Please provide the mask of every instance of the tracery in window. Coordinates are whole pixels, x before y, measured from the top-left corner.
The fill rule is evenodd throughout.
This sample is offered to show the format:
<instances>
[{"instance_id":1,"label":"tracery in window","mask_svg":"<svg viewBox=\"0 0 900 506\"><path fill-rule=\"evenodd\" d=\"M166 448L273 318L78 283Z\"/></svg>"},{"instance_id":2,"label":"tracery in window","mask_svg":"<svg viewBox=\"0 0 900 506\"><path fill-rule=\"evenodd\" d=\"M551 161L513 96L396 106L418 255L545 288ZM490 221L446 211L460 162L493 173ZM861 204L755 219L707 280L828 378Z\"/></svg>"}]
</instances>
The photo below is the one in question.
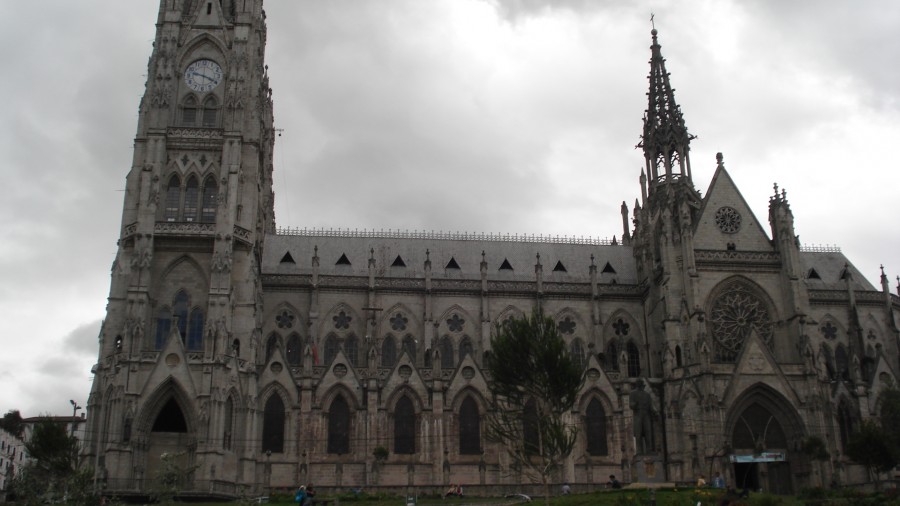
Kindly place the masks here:
<instances>
[{"instance_id":1,"label":"tracery in window","mask_svg":"<svg viewBox=\"0 0 900 506\"><path fill-rule=\"evenodd\" d=\"M628 375L630 377L640 377L641 372L640 355L637 345L633 341L629 341L626 346Z\"/></svg>"},{"instance_id":2,"label":"tracery in window","mask_svg":"<svg viewBox=\"0 0 900 506\"><path fill-rule=\"evenodd\" d=\"M381 366L390 368L396 364L396 343L393 335L388 335L383 339L381 354Z\"/></svg>"},{"instance_id":3,"label":"tracery in window","mask_svg":"<svg viewBox=\"0 0 900 506\"><path fill-rule=\"evenodd\" d=\"M394 418L394 453L399 454L415 454L415 427L416 423L414 406L408 396L404 395L398 401L395 407Z\"/></svg>"},{"instance_id":4,"label":"tracery in window","mask_svg":"<svg viewBox=\"0 0 900 506\"><path fill-rule=\"evenodd\" d=\"M416 359L416 344L415 339L410 335L408 335L403 338L402 347L403 351L408 355L410 360L415 363Z\"/></svg>"},{"instance_id":5,"label":"tracery in window","mask_svg":"<svg viewBox=\"0 0 900 506\"><path fill-rule=\"evenodd\" d=\"M720 362L734 362L751 332L755 331L768 348L772 349L773 327L770 315L765 303L746 286L742 283L735 282L726 287L714 300L710 314L711 333L713 338L715 351L715 361Z\"/></svg>"},{"instance_id":6,"label":"tracery in window","mask_svg":"<svg viewBox=\"0 0 900 506\"><path fill-rule=\"evenodd\" d=\"M396 331L402 331L406 329L408 322L408 318L403 315L403 314L398 312L392 317L390 319L391 328Z\"/></svg>"},{"instance_id":7,"label":"tracery in window","mask_svg":"<svg viewBox=\"0 0 900 506\"><path fill-rule=\"evenodd\" d=\"M581 340L576 338L570 344L570 354L574 362L578 367L578 368L583 370L586 366L586 362L584 348Z\"/></svg>"},{"instance_id":8,"label":"tracery in window","mask_svg":"<svg viewBox=\"0 0 900 506\"><path fill-rule=\"evenodd\" d=\"M299 335L293 333L288 339L286 347L286 359L289 365L297 367L301 365L302 357L302 341Z\"/></svg>"},{"instance_id":9,"label":"tracery in window","mask_svg":"<svg viewBox=\"0 0 900 506\"><path fill-rule=\"evenodd\" d=\"M325 340L324 351L324 365L330 365L336 356L337 355L338 345L337 338L333 334L329 334Z\"/></svg>"},{"instance_id":10,"label":"tracery in window","mask_svg":"<svg viewBox=\"0 0 900 506\"><path fill-rule=\"evenodd\" d=\"M173 222L178 220L181 202L181 185L179 177L173 174L169 179L166 192L164 219L169 222Z\"/></svg>"},{"instance_id":11,"label":"tracery in window","mask_svg":"<svg viewBox=\"0 0 900 506\"><path fill-rule=\"evenodd\" d=\"M283 310L275 317L277 328L285 328L287 329L292 328L295 317L290 310Z\"/></svg>"},{"instance_id":12,"label":"tracery in window","mask_svg":"<svg viewBox=\"0 0 900 506\"><path fill-rule=\"evenodd\" d=\"M604 360L606 369L610 371L619 371L618 343L615 339L611 339L607 345Z\"/></svg>"},{"instance_id":13,"label":"tracery in window","mask_svg":"<svg viewBox=\"0 0 900 506\"><path fill-rule=\"evenodd\" d=\"M471 339L466 335L461 342L459 348L459 362L461 363L466 356L473 354L473 345Z\"/></svg>"},{"instance_id":14,"label":"tracery in window","mask_svg":"<svg viewBox=\"0 0 900 506\"><path fill-rule=\"evenodd\" d=\"M182 124L186 126L193 126L196 124L197 118L198 105L195 96L190 95L183 101L182 112Z\"/></svg>"},{"instance_id":15,"label":"tracery in window","mask_svg":"<svg viewBox=\"0 0 900 506\"><path fill-rule=\"evenodd\" d=\"M191 312L190 319L190 323L188 327L186 344L188 351L197 351L202 350L203 333L204 323L204 312L198 308L194 308Z\"/></svg>"},{"instance_id":16,"label":"tracery in window","mask_svg":"<svg viewBox=\"0 0 900 506\"><path fill-rule=\"evenodd\" d=\"M208 128L213 128L217 126L217 121L218 103L214 96L210 95L204 100L202 110L202 126Z\"/></svg>"},{"instance_id":17,"label":"tracery in window","mask_svg":"<svg viewBox=\"0 0 900 506\"><path fill-rule=\"evenodd\" d=\"M156 323L156 331L154 343L154 349L160 350L164 347L169 334L171 330L171 324L172 310L167 306L163 306L158 312Z\"/></svg>"},{"instance_id":18,"label":"tracery in window","mask_svg":"<svg viewBox=\"0 0 900 506\"><path fill-rule=\"evenodd\" d=\"M199 185L197 178L192 174L187 180L185 191L183 213L183 221L190 222L197 221L198 215Z\"/></svg>"},{"instance_id":19,"label":"tracery in window","mask_svg":"<svg viewBox=\"0 0 900 506\"><path fill-rule=\"evenodd\" d=\"M440 340L441 364L441 368L446 369L453 369L455 363L454 360L453 345L449 336L445 336Z\"/></svg>"},{"instance_id":20,"label":"tracery in window","mask_svg":"<svg viewBox=\"0 0 900 506\"><path fill-rule=\"evenodd\" d=\"M357 339L354 335L350 335L345 339L344 346L344 351L350 366L354 367L359 366L358 361L358 344Z\"/></svg>"},{"instance_id":21,"label":"tracery in window","mask_svg":"<svg viewBox=\"0 0 900 506\"><path fill-rule=\"evenodd\" d=\"M217 206L217 184L215 178L212 176L208 176L204 183L202 198L201 222L208 223L215 223Z\"/></svg>"},{"instance_id":22,"label":"tracery in window","mask_svg":"<svg viewBox=\"0 0 900 506\"><path fill-rule=\"evenodd\" d=\"M461 318L458 314L453 314L452 317L446 320L449 330L453 332L461 332L465 323L465 320Z\"/></svg>"},{"instance_id":23,"label":"tracery in window","mask_svg":"<svg viewBox=\"0 0 900 506\"><path fill-rule=\"evenodd\" d=\"M572 335L576 328L576 322L568 315L558 323L558 329L561 334L568 335Z\"/></svg>"}]
</instances>

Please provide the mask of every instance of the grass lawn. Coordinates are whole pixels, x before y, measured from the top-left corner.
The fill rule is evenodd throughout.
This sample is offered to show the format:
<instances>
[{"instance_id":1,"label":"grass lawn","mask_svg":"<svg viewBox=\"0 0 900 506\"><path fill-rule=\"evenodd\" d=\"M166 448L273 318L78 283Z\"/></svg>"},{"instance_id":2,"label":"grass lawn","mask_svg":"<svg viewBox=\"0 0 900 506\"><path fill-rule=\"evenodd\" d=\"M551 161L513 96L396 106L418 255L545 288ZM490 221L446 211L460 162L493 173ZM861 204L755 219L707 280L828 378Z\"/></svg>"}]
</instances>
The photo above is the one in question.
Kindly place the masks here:
<instances>
[{"instance_id":1,"label":"grass lawn","mask_svg":"<svg viewBox=\"0 0 900 506\"><path fill-rule=\"evenodd\" d=\"M652 504L665 506L718 506L724 495L723 490L683 488L679 489L660 489L653 492L646 489L629 489L552 497L549 503L553 506L648 506ZM851 489L832 491L817 489L805 492L800 496L781 496L757 493L746 499L741 499L731 502L732 506L900 506L900 497L896 490L879 494L863 494ZM435 496L418 498L418 506L493 506L525 504L522 500L498 497L473 497L441 499ZM347 506L405 506L404 496L369 495L364 493L357 496L350 494L320 497L331 500L332 506L339 504ZM271 497L270 504L289 506L294 504L292 498L287 496ZM544 504L543 498L533 497L530 505L539 506ZM235 503L204 503L210 506Z\"/></svg>"}]
</instances>

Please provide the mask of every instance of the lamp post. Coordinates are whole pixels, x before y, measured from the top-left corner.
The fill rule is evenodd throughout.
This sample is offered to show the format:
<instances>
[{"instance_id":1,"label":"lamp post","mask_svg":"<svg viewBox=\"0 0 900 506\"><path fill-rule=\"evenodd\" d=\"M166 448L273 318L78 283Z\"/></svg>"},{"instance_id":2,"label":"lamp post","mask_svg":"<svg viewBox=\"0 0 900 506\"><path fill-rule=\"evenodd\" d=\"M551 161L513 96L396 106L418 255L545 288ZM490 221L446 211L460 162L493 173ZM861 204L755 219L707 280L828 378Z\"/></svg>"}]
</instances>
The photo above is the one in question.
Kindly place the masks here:
<instances>
[{"instance_id":1,"label":"lamp post","mask_svg":"<svg viewBox=\"0 0 900 506\"><path fill-rule=\"evenodd\" d=\"M78 410L83 408L79 406L75 401L70 399L70 403L73 408L73 413L71 423L71 436L74 437L75 428L77 413Z\"/></svg>"}]
</instances>

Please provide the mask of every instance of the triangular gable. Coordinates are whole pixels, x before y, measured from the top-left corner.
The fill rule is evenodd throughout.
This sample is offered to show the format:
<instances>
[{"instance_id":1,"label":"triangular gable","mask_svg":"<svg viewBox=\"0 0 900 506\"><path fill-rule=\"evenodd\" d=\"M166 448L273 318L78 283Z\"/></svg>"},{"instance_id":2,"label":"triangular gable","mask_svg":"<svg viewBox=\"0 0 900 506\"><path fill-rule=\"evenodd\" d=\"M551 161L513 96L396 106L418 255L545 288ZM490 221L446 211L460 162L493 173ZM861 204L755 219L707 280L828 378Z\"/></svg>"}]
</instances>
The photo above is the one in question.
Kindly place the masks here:
<instances>
[{"instance_id":1,"label":"triangular gable","mask_svg":"<svg viewBox=\"0 0 900 506\"><path fill-rule=\"evenodd\" d=\"M731 376L731 380L722 397L723 405L729 405L742 393L753 385L761 383L767 385L783 395L793 406L800 406L802 401L793 388L776 362L772 354L759 337L754 329L748 337L736 362L735 373Z\"/></svg>"},{"instance_id":2,"label":"triangular gable","mask_svg":"<svg viewBox=\"0 0 900 506\"><path fill-rule=\"evenodd\" d=\"M889 363L880 352L876 359L876 363L874 369L874 374L869 391L868 400L868 409L870 415L875 415L877 411L877 404L880 393L885 389L891 387L896 387L898 383L896 374L891 368ZM883 380L882 375L887 375Z\"/></svg>"},{"instance_id":3,"label":"triangular gable","mask_svg":"<svg viewBox=\"0 0 900 506\"><path fill-rule=\"evenodd\" d=\"M390 396L394 392L399 389L405 387L411 388L421 399L426 400L429 398L428 388L425 386L425 381L408 354L403 350L398 360L385 380L382 389L385 398ZM409 377L401 374L401 368L409 367L411 369Z\"/></svg>"},{"instance_id":4,"label":"triangular gable","mask_svg":"<svg viewBox=\"0 0 900 506\"><path fill-rule=\"evenodd\" d=\"M271 357L260 374L258 384L264 388L269 384L276 383L282 385L290 397L291 404L296 404L298 401L296 392L296 388L288 388L296 383L291 373L290 369L284 356L281 347L276 347Z\"/></svg>"},{"instance_id":5,"label":"triangular gable","mask_svg":"<svg viewBox=\"0 0 900 506\"><path fill-rule=\"evenodd\" d=\"M173 326L166 343L160 352L156 363L145 383L145 391L140 395L145 396L150 394L149 390L163 383L167 378L172 377L184 390L188 398L193 398L197 397L197 391L193 383L193 378L188 367L186 354L177 324Z\"/></svg>"},{"instance_id":6,"label":"triangular gable","mask_svg":"<svg viewBox=\"0 0 900 506\"><path fill-rule=\"evenodd\" d=\"M349 391L354 393L356 403L361 405L362 401L360 383L360 379L357 374L356 368L351 365L343 349L340 348L332 362L327 366L327 370L320 380L316 395L316 399L323 399L326 393L337 384L344 385Z\"/></svg>"},{"instance_id":7,"label":"triangular gable","mask_svg":"<svg viewBox=\"0 0 900 506\"><path fill-rule=\"evenodd\" d=\"M606 372L601 365L595 353L589 353L587 363L585 370L585 380L578 394L578 400L591 391L596 390L603 392L615 392L616 390L612 384ZM621 401L621 396L612 396L607 399L613 404L616 411L621 411L622 405L616 405L618 401Z\"/></svg>"},{"instance_id":8,"label":"triangular gable","mask_svg":"<svg viewBox=\"0 0 900 506\"><path fill-rule=\"evenodd\" d=\"M738 251L772 251L772 245L767 234L724 167L718 167L702 204L694 230L694 245L697 250L727 250L731 242ZM735 214L740 217L740 226L734 226ZM720 222L723 227L727 232L720 228Z\"/></svg>"},{"instance_id":9,"label":"triangular gable","mask_svg":"<svg viewBox=\"0 0 900 506\"><path fill-rule=\"evenodd\" d=\"M487 381L471 354L467 354L458 368L450 381L450 385L447 389L447 396L444 398L452 402L460 392L467 388L474 388L480 392L489 392ZM469 374L463 371L467 371L470 367L474 373L469 377L465 377Z\"/></svg>"}]
</instances>

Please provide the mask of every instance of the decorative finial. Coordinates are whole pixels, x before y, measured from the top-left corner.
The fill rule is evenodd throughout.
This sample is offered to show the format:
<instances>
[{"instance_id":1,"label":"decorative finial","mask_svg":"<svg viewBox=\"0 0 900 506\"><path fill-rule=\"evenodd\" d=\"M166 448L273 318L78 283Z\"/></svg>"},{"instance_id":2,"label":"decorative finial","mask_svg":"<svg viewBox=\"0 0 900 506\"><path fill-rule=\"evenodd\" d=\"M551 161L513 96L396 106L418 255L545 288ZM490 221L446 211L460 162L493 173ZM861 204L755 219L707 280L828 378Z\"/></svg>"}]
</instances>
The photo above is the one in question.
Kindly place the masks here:
<instances>
[{"instance_id":1,"label":"decorative finial","mask_svg":"<svg viewBox=\"0 0 900 506\"><path fill-rule=\"evenodd\" d=\"M430 260L430 249L426 249L426 260Z\"/></svg>"},{"instance_id":2,"label":"decorative finial","mask_svg":"<svg viewBox=\"0 0 900 506\"><path fill-rule=\"evenodd\" d=\"M591 262L591 266L594 266L595 264L595 258L594 254L591 254L590 256Z\"/></svg>"},{"instance_id":3,"label":"decorative finial","mask_svg":"<svg viewBox=\"0 0 900 506\"><path fill-rule=\"evenodd\" d=\"M884 270L883 264L880 265L881 275L883 276L885 275Z\"/></svg>"},{"instance_id":4,"label":"decorative finial","mask_svg":"<svg viewBox=\"0 0 900 506\"><path fill-rule=\"evenodd\" d=\"M723 153L719 152L716 154L717 168L721 168L725 167L723 162L724 158Z\"/></svg>"},{"instance_id":5,"label":"decorative finial","mask_svg":"<svg viewBox=\"0 0 900 506\"><path fill-rule=\"evenodd\" d=\"M654 23L655 14L651 12L651 14L650 18L652 31L651 30L652 35L656 35L655 22Z\"/></svg>"},{"instance_id":6,"label":"decorative finial","mask_svg":"<svg viewBox=\"0 0 900 506\"><path fill-rule=\"evenodd\" d=\"M484 262L486 255L484 249L481 254L482 255L482 259Z\"/></svg>"}]
</instances>

